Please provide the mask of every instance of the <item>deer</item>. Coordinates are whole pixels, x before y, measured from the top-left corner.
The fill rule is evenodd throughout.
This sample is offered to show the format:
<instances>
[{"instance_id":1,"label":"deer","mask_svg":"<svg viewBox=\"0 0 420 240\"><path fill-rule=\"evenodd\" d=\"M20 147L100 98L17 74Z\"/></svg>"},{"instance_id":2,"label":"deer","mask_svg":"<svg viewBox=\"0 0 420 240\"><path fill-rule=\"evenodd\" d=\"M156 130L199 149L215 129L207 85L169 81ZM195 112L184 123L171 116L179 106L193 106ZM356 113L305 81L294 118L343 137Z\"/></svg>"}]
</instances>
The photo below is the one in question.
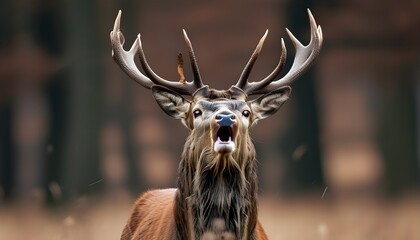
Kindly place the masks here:
<instances>
[{"instance_id":1,"label":"deer","mask_svg":"<svg viewBox=\"0 0 420 240\"><path fill-rule=\"evenodd\" d=\"M216 90L203 83L191 42L185 30L183 34L191 66L192 80L188 82L184 76L182 54L178 55L178 72L180 80L166 80L155 73L149 65L143 50L140 33L129 50L124 50L124 36L120 29L121 9L118 13L113 28L110 34L113 58L119 67L133 80L145 88L150 89L154 98L162 110L168 115L179 120L189 131L179 162L177 188L151 190L144 193L135 201L128 221L123 230L121 240L161 239L166 240L186 240L234 239L265 240L267 236L258 218L257 203L257 194L256 153L249 131L257 122L275 114L289 97L291 92L291 83L302 75L308 69L320 52L323 40L321 27L317 25L311 12L308 8L311 35L309 44L304 45L286 28L288 34L296 51L291 69L282 77L277 77L284 67L286 58L286 48L282 37L281 42L281 54L277 65L268 76L258 82L249 82L249 75L260 53L268 33L268 29L259 42L236 83L226 90ZM135 61L137 57L143 71L139 70Z\"/></svg>"}]
</instances>

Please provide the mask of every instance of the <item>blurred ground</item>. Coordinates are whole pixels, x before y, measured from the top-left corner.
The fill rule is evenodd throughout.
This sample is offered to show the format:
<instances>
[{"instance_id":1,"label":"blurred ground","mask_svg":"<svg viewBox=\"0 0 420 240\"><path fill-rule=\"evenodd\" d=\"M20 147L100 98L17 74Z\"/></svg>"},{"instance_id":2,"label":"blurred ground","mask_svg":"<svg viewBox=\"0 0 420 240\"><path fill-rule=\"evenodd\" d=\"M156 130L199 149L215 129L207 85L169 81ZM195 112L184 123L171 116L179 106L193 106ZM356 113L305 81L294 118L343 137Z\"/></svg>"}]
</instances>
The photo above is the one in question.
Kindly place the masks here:
<instances>
[{"instance_id":1,"label":"blurred ground","mask_svg":"<svg viewBox=\"0 0 420 240\"><path fill-rule=\"evenodd\" d=\"M372 199L332 199L328 197L312 196L283 199L270 197L264 197L260 199L260 218L270 239L279 240L285 239L290 240L324 240L328 239L333 240L389 240L414 240L420 238L420 195L409 195L397 199L384 201ZM3 206L0 211L0 239L64 240L76 239L81 240L118 239L129 214L132 203L132 199L118 200L107 202L85 198L80 198L69 204L68 208L51 209L46 211L27 208L23 207Z\"/></svg>"}]
</instances>

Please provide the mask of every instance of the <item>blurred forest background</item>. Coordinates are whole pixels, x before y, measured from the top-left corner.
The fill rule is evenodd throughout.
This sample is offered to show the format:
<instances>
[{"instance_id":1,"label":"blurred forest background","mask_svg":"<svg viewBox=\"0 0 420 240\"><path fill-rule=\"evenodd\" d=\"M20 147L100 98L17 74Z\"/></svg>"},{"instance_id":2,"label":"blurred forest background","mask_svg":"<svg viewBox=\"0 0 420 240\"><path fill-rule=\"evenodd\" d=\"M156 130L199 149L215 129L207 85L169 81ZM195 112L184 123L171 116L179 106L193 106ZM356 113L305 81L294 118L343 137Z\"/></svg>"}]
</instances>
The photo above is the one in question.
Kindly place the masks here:
<instances>
[{"instance_id":1,"label":"blurred forest background","mask_svg":"<svg viewBox=\"0 0 420 240\"><path fill-rule=\"evenodd\" d=\"M287 27L305 44L309 39L309 24L306 8L310 8L324 32L323 50L310 71L294 84L291 98L275 116L260 123L252 131L258 153L261 219L271 239L420 239L420 147L420 2L416 0L391 1L333 0L194 1L64 0L3 0L0 6L0 239L118 239L135 197L146 189L175 187L178 161L188 131L178 122L165 115L154 101L150 92L130 80L112 60L109 35L119 8L123 11L121 28L127 40L124 48L128 49L140 31L149 62L156 72L168 79L177 79L177 52L186 52L181 30L186 29L193 43L202 75L206 84L219 89L226 88L235 83L259 39L267 28L271 31L251 77L253 81L262 79L274 68L280 53L280 38L285 38L289 57L285 73L293 60L294 49L283 27ZM185 66L186 76L191 76L189 66Z\"/></svg>"}]
</instances>

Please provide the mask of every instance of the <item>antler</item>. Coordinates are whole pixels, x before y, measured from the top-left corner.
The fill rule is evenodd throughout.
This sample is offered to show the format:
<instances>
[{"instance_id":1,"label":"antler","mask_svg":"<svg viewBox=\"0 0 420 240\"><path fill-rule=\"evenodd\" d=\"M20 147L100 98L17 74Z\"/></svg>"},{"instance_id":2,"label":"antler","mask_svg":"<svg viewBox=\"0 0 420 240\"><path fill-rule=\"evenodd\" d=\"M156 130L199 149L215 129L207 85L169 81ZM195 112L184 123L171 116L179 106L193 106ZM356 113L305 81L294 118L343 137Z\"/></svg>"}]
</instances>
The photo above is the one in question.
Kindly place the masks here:
<instances>
[{"instance_id":1,"label":"antler","mask_svg":"<svg viewBox=\"0 0 420 240\"><path fill-rule=\"evenodd\" d=\"M140 38L140 33L128 52L124 50L123 46L125 39L120 29L121 13L120 9L115 21L113 31L111 31L110 36L112 48L112 55L114 59L124 72L126 72L129 77L144 87L149 89L154 85L159 85L164 86L184 95L191 95L198 89L204 86L203 82L202 82L195 56L191 43L184 29L183 32L185 41L188 49L194 77L192 82L182 81L184 82L171 81L163 79L155 73L153 71L148 64L142 46L141 40ZM134 61L135 54L139 54L140 63L145 73L144 75L137 67Z\"/></svg>"},{"instance_id":2,"label":"antler","mask_svg":"<svg viewBox=\"0 0 420 240\"><path fill-rule=\"evenodd\" d=\"M268 29L261 39L247 64L244 69L235 87L241 88L247 95L255 95L262 94L273 91L284 86L291 84L296 79L303 74L304 71L308 68L319 53L321 48L323 39L321 27L317 25L311 11L308 9L311 31L311 39L308 45L305 46L301 44L297 38L286 28L286 30L296 50L293 65L287 74L283 77L277 80L274 80L280 72L283 69L286 57L286 48L283 39L281 39L281 45L282 51L279 62L273 72L269 74L266 78L258 82L248 82L248 78L255 62L259 55L268 32Z\"/></svg>"}]
</instances>

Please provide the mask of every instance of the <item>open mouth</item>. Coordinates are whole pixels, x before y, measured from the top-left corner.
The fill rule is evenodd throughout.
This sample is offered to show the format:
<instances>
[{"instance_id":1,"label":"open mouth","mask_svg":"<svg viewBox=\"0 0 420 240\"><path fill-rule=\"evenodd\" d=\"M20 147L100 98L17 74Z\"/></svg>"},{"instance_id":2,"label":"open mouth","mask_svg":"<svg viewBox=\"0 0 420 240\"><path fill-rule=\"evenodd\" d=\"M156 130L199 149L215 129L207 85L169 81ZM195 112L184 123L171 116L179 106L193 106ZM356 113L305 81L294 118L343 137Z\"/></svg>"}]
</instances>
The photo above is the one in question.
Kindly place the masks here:
<instances>
[{"instance_id":1,"label":"open mouth","mask_svg":"<svg viewBox=\"0 0 420 240\"><path fill-rule=\"evenodd\" d=\"M233 128L229 126L221 126L217 131L215 135L215 139L214 150L219 153L227 153L232 152L235 150L234 133Z\"/></svg>"},{"instance_id":2,"label":"open mouth","mask_svg":"<svg viewBox=\"0 0 420 240\"><path fill-rule=\"evenodd\" d=\"M216 134L217 136L217 141L220 141L222 143L229 143L227 142L232 141L232 128L230 127L220 127Z\"/></svg>"}]
</instances>

